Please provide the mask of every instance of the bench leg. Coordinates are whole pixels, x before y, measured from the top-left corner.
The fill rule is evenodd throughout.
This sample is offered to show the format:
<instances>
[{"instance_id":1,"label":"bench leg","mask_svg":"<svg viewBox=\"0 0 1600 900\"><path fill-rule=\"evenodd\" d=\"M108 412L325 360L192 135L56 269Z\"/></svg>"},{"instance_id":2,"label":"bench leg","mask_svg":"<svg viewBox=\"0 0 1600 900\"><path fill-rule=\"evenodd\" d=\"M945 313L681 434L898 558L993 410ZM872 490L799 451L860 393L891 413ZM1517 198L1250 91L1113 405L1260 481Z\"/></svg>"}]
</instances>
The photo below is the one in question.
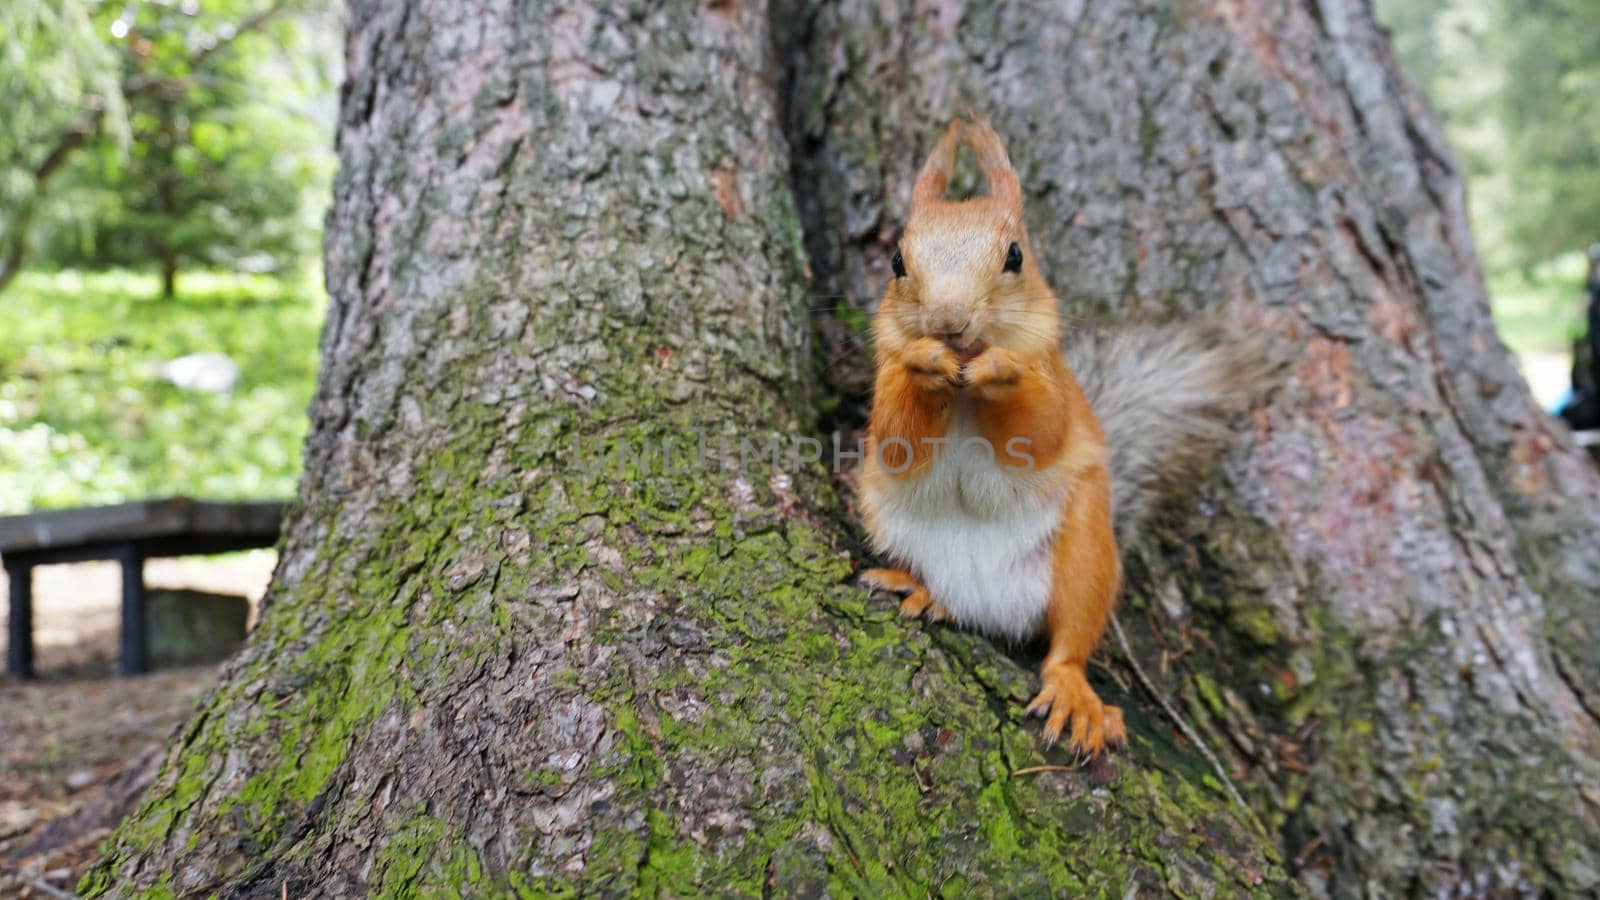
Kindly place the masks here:
<instances>
[{"instance_id":1,"label":"bench leg","mask_svg":"<svg viewBox=\"0 0 1600 900\"><path fill-rule=\"evenodd\" d=\"M18 679L32 678L34 674L31 592L32 586L32 567L28 565L6 566L9 588L8 641L7 650L7 672Z\"/></svg>"},{"instance_id":2,"label":"bench leg","mask_svg":"<svg viewBox=\"0 0 1600 900\"><path fill-rule=\"evenodd\" d=\"M143 558L135 549L127 548L118 555L122 570L121 640L119 672L124 675L142 674L147 668L145 615L145 589L143 579Z\"/></svg>"}]
</instances>

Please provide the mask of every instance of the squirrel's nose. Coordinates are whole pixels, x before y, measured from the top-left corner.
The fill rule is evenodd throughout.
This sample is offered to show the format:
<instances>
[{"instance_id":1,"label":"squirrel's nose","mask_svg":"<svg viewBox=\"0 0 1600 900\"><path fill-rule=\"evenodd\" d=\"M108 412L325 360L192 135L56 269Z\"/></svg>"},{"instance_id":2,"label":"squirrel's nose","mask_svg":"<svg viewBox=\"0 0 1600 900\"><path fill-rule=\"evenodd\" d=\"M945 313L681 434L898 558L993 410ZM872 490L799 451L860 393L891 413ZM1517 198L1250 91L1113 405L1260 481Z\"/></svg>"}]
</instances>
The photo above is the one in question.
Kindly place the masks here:
<instances>
[{"instance_id":1,"label":"squirrel's nose","mask_svg":"<svg viewBox=\"0 0 1600 900\"><path fill-rule=\"evenodd\" d=\"M940 315L930 316L929 331L936 339L948 344L957 345L964 341L971 324L971 317L962 310L951 310Z\"/></svg>"}]
</instances>

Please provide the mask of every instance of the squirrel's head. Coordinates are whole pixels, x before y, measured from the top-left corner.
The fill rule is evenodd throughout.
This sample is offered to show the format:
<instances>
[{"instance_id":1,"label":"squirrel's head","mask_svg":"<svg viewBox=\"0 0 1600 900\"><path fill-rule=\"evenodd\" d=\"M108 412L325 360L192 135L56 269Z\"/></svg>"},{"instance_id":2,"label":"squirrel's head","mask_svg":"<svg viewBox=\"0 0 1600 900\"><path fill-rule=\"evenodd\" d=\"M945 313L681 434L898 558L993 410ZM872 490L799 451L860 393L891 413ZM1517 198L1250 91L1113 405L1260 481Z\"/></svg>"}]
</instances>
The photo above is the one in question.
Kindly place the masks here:
<instances>
[{"instance_id":1,"label":"squirrel's head","mask_svg":"<svg viewBox=\"0 0 1600 900\"><path fill-rule=\"evenodd\" d=\"M877 322L879 346L898 344L933 335L964 355L974 355L990 344L1016 349L1039 344L1056 345L1055 300L1034 261L1023 220L1021 185L998 135L986 121L957 118L934 146L915 184L908 221L892 261L893 275L881 304ZM972 151L987 181L987 194L963 200L948 200L945 195L958 148L964 144Z\"/></svg>"}]
</instances>

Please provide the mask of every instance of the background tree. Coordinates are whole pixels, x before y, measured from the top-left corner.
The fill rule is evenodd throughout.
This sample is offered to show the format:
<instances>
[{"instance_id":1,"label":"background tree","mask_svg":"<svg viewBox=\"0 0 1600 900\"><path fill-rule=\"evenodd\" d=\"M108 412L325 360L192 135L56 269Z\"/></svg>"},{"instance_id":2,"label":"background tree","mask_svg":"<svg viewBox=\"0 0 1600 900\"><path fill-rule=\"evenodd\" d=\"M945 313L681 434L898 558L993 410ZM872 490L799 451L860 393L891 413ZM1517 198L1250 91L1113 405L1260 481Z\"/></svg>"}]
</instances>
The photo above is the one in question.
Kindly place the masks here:
<instances>
[{"instance_id":1,"label":"background tree","mask_svg":"<svg viewBox=\"0 0 1600 900\"><path fill-rule=\"evenodd\" d=\"M1012 3L1003 5L602 3L555 5L357 2L352 5L336 194L326 250L331 304L305 474L261 625L173 747L154 785L80 888L90 894L148 889L231 895L544 891L800 894L1287 891L1476 893L1592 890L1600 879L1595 796L1600 680L1600 475L1533 404L1491 325L1450 153L1362 3ZM1094 677L1129 714L1132 750L1084 768L1046 749L1020 710L1033 685L1025 659L974 635L904 623L849 584L853 530L817 465L676 469L626 455L582 466L573 442L656 446L700 432L753 446L818 429L819 408L848 425L853 401L820 388L808 335L824 304L823 381L864 356L852 327L883 276L920 152L964 104L986 110L1011 143L1043 261L1072 316L1092 321L1189 317L1203 308L1274 344L1285 365L1282 387L1241 428L1241 443L1135 544L1118 648Z\"/></svg>"},{"instance_id":2,"label":"background tree","mask_svg":"<svg viewBox=\"0 0 1600 900\"><path fill-rule=\"evenodd\" d=\"M15 16L20 40L9 44L8 80L23 98L10 137L15 145L6 178L14 204L0 218L0 237L6 241L0 288L27 262L30 245L42 247L55 264L158 264L167 296L172 294L180 260L255 269L285 267L308 252L317 232L314 201L307 192L323 182L328 164L314 101L329 74L318 67L323 54L304 52L317 34L301 27L306 12L296 0L207 0L203 3L68 4L47 14L25 0Z\"/></svg>"},{"instance_id":3,"label":"background tree","mask_svg":"<svg viewBox=\"0 0 1600 900\"><path fill-rule=\"evenodd\" d=\"M1600 238L1600 31L1593 26L1600 18L1600 3L1595 0L1545 0L1534 4L1497 4L1491 32L1505 57L1505 84L1500 104L1514 164L1507 179L1515 185L1516 202L1509 212L1509 232L1514 245L1536 259L1585 247Z\"/></svg>"},{"instance_id":4,"label":"background tree","mask_svg":"<svg viewBox=\"0 0 1600 900\"><path fill-rule=\"evenodd\" d=\"M127 130L115 55L96 31L91 4L82 0L18 0L0 7L0 85L4 88L9 108L6 127L0 130L0 291L21 269L47 184L91 135L102 129L113 144L126 146Z\"/></svg>"},{"instance_id":5,"label":"background tree","mask_svg":"<svg viewBox=\"0 0 1600 900\"><path fill-rule=\"evenodd\" d=\"M1474 224L1492 254L1489 261L1496 266L1525 266L1582 249L1600 237L1600 36L1592 25L1600 16L1597 0L1487 0L1378 0L1377 14L1394 29L1396 48L1407 68L1439 107L1453 145L1472 179Z\"/></svg>"}]
</instances>

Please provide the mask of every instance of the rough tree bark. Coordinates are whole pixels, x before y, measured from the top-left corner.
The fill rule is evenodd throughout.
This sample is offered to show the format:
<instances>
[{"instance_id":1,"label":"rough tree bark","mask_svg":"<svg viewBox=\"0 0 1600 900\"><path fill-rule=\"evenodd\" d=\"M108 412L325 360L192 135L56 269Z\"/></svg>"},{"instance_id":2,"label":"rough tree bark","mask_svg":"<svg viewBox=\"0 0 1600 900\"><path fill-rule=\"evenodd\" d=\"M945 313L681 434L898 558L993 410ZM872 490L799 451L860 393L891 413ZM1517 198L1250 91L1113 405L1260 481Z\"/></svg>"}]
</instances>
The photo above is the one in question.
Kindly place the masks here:
<instances>
[{"instance_id":1,"label":"rough tree bark","mask_svg":"<svg viewBox=\"0 0 1600 900\"><path fill-rule=\"evenodd\" d=\"M355 3L352 8L336 193L327 249L331 305L304 479L262 623L173 748L141 809L123 824L83 891L277 896L467 892L906 894L1577 891L1596 887L1600 682L1600 477L1534 405L1492 329L1449 153L1360 2L978 3L592 3ZM1215 307L1237 330L1270 335L1286 374L1212 478L1175 500L1135 548L1122 616L1133 651L1108 653L1098 687L1129 710L1131 751L1088 767L1028 771L1066 762L1019 713L1033 685L1026 654L939 626L906 625L849 583L855 532L819 466L667 469L629 457L582 466L572 441L656 445L702 432L755 445L818 429L818 407L851 409L849 362L928 138L963 104L987 112L1012 143L1036 239L1068 313L1088 319L1172 318Z\"/></svg>"}]
</instances>

